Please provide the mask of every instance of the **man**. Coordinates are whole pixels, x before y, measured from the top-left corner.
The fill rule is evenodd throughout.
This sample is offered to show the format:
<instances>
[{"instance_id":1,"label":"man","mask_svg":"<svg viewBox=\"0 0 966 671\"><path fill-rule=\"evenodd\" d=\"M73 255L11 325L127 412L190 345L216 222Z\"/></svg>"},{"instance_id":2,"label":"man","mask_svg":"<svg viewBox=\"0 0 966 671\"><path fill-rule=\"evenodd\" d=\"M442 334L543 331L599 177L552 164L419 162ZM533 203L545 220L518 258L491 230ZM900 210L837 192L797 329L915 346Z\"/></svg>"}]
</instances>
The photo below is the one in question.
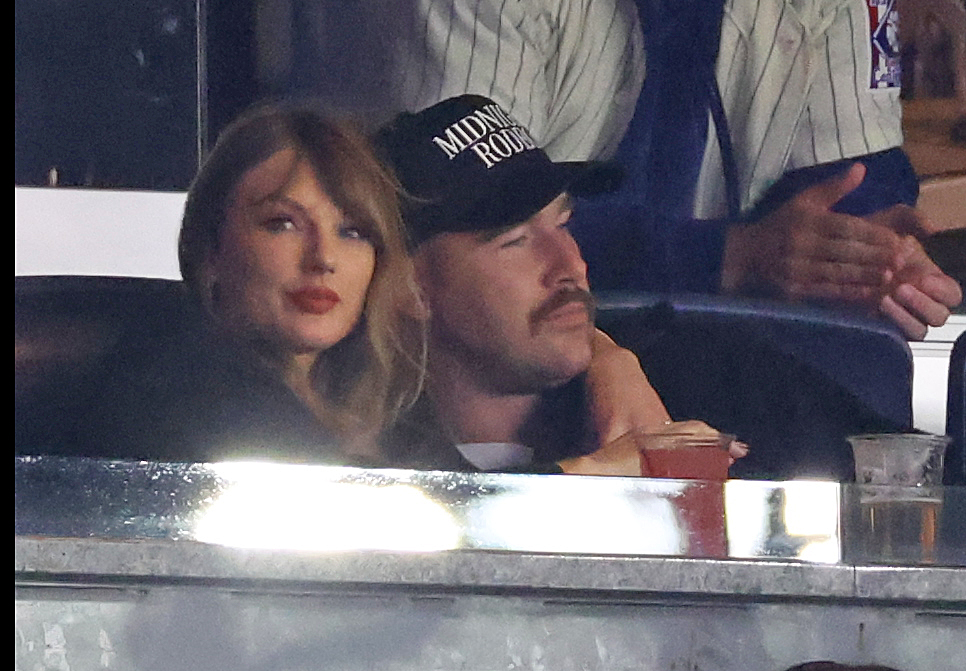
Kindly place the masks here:
<instances>
[{"instance_id":1,"label":"man","mask_svg":"<svg viewBox=\"0 0 966 671\"><path fill-rule=\"evenodd\" d=\"M553 164L528 133L491 100L477 96L463 96L442 102L418 114L402 114L376 138L407 192L403 212L413 245L417 279L424 293L429 326L429 373L425 398L385 442L401 465L451 469L524 470L640 474L636 454L583 456L604 440L589 423L585 406L586 371L612 344L594 331L594 302L588 288L586 266L568 229L573 194L591 195L613 187L615 174L607 165L586 163ZM639 386L630 392L647 406L639 426L661 427L669 419L659 399L646 382L634 360ZM614 456L630 468L612 470Z\"/></svg>"},{"instance_id":2,"label":"man","mask_svg":"<svg viewBox=\"0 0 966 671\"><path fill-rule=\"evenodd\" d=\"M466 470L544 470L594 474L626 474L639 467L635 455L616 451L599 429L589 424L584 400L589 386L591 395L638 398L645 407L634 426L657 430L670 419L655 392L641 375L637 389L604 390L614 371L640 375L637 361L619 357L629 354L595 334L585 263L568 229L574 196L593 195L614 186L608 165L589 163L552 163L525 129L488 98L466 95L444 101L419 113L401 115L376 137L407 194L402 212L411 237L418 281L424 293L429 327L429 372L425 396L384 442L401 466ZM854 432L895 430L814 372L758 345L744 346L740 355L730 341L720 346L700 333L685 334L700 362L674 346L683 333L656 323L651 354L670 363L656 368L686 417L697 417L708 409L732 431L763 438L742 469L757 477L786 477L806 474L848 478L852 468L843 437ZM781 379L772 374L767 390L753 379L744 384L742 369L786 371ZM788 430L776 434L759 428L762 417L788 417ZM701 387L701 404L688 404L688 389L697 391L704 377L714 380L713 388ZM735 388L719 385L718 369L728 372ZM686 421L677 430L699 430Z\"/></svg>"}]
</instances>

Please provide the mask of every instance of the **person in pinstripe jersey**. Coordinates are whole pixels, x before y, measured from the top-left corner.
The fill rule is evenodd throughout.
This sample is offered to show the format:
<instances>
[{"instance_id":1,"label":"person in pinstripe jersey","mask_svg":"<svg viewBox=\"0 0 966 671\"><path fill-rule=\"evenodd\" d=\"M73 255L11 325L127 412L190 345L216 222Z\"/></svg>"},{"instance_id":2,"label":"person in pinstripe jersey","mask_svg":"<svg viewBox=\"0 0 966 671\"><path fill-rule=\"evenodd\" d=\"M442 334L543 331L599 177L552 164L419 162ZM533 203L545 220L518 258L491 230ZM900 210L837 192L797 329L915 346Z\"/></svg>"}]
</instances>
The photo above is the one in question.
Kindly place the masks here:
<instances>
[{"instance_id":1,"label":"person in pinstripe jersey","mask_svg":"<svg viewBox=\"0 0 966 671\"><path fill-rule=\"evenodd\" d=\"M893 0L699 0L675 4L655 0L640 3L646 41L649 45L648 82L621 150L631 176L627 187L645 210L652 233L638 238L656 253L666 287L761 294L790 298L851 303L886 315L911 338L923 338L927 324L942 325L962 298L961 288L928 258L915 236L929 233L927 221L913 207L919 190L916 175L899 146L902 142L896 14ZM593 265L594 253L584 250Z\"/></svg>"},{"instance_id":2,"label":"person in pinstripe jersey","mask_svg":"<svg viewBox=\"0 0 966 671\"><path fill-rule=\"evenodd\" d=\"M396 96L400 106L413 110L464 91L488 95L531 129L536 140L555 161L608 157L615 151L630 173L622 193L577 215L585 221L576 228L596 288L632 288L763 293L798 300L842 301L882 312L913 338L922 338L927 324L940 325L962 298L960 287L929 260L915 236L928 233L928 222L913 209L918 189L914 172L898 146L902 143L893 0L695 0L685 3L662 0L637 0L642 22L626 0L564 0L533 3L504 0L420 0L396 43L400 65ZM644 61L642 42L648 46L647 85L639 97Z\"/></svg>"}]
</instances>

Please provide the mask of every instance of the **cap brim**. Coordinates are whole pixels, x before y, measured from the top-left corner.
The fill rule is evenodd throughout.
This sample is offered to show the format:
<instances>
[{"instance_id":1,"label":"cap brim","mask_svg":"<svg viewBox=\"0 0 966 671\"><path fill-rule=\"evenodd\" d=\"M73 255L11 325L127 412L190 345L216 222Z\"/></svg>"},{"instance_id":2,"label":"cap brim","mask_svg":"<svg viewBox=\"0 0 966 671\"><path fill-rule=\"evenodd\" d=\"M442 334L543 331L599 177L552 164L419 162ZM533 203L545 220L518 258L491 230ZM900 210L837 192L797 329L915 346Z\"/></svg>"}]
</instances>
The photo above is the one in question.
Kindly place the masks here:
<instances>
[{"instance_id":1,"label":"cap brim","mask_svg":"<svg viewBox=\"0 0 966 671\"><path fill-rule=\"evenodd\" d=\"M617 164L604 162L570 162L552 163L548 162L539 166L529 166L530 169L506 171L491 183L487 192L475 194L462 213L468 230L480 231L522 223L540 211L562 193L566 192L581 197L589 197L613 191L619 188L624 173Z\"/></svg>"},{"instance_id":2,"label":"cap brim","mask_svg":"<svg viewBox=\"0 0 966 671\"><path fill-rule=\"evenodd\" d=\"M584 162L564 162L554 164L570 171L571 177L565 190L573 195L589 197L613 192L620 188L624 175L624 171L618 163L610 161L588 161Z\"/></svg>"}]
</instances>

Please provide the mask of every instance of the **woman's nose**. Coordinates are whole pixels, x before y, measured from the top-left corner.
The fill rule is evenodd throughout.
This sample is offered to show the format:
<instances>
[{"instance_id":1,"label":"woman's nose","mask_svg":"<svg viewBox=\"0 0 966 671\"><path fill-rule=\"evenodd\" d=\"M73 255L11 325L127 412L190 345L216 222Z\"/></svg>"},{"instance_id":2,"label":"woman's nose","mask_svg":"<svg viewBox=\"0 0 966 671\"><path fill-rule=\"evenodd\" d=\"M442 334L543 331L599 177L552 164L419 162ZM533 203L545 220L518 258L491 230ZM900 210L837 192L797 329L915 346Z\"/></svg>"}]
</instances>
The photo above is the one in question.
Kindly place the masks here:
<instances>
[{"instance_id":1,"label":"woman's nose","mask_svg":"<svg viewBox=\"0 0 966 671\"><path fill-rule=\"evenodd\" d=\"M327 239L325 235L317 231L308 237L303 261L307 268L312 272L330 273L334 272L336 267L334 253L336 245L335 241Z\"/></svg>"}]
</instances>

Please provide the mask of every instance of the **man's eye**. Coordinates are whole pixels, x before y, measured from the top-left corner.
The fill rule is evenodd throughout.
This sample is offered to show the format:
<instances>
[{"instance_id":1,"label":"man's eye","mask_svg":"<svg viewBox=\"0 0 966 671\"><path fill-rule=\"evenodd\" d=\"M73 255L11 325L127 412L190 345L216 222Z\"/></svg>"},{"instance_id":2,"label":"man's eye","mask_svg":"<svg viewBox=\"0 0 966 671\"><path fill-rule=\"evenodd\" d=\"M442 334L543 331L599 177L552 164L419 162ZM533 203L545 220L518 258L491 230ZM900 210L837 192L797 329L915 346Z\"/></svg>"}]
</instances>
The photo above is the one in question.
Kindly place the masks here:
<instances>
[{"instance_id":1,"label":"man's eye","mask_svg":"<svg viewBox=\"0 0 966 671\"><path fill-rule=\"evenodd\" d=\"M527 240L527 236L524 234L518 234L500 243L500 248L507 248L523 246Z\"/></svg>"},{"instance_id":2,"label":"man's eye","mask_svg":"<svg viewBox=\"0 0 966 671\"><path fill-rule=\"evenodd\" d=\"M270 232L277 233L287 231L296 230L297 226L291 217L273 217L265 220L262 224L263 227Z\"/></svg>"}]
</instances>

